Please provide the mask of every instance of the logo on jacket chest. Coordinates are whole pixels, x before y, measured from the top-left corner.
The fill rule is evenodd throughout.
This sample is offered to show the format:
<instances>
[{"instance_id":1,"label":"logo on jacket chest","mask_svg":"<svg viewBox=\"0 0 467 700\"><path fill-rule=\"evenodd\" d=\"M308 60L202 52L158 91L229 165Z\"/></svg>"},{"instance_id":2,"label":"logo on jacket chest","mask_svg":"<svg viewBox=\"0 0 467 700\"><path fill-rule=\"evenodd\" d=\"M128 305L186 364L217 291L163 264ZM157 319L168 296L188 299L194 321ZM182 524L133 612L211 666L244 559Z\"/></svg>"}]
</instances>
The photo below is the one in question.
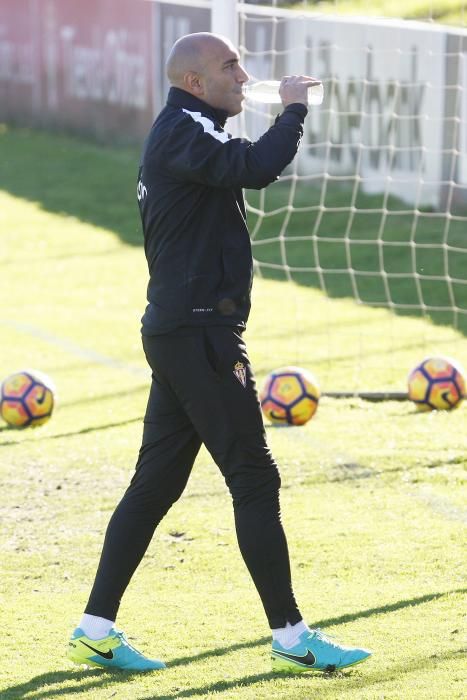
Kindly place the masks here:
<instances>
[{"instance_id":1,"label":"logo on jacket chest","mask_svg":"<svg viewBox=\"0 0 467 700\"><path fill-rule=\"evenodd\" d=\"M147 193L147 189L142 180L141 179L138 181L137 188L137 197L140 202L146 197Z\"/></svg>"}]
</instances>

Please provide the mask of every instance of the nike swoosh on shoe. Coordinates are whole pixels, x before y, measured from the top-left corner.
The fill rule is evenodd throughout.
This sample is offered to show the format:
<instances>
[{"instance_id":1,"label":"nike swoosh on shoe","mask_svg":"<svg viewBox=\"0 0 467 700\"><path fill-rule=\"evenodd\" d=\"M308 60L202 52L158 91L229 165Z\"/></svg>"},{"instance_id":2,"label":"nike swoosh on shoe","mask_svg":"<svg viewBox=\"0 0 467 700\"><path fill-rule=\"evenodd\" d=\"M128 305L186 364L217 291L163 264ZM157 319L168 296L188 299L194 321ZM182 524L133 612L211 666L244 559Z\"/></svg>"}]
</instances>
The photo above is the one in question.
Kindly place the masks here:
<instances>
[{"instance_id":1,"label":"nike swoosh on shoe","mask_svg":"<svg viewBox=\"0 0 467 700\"><path fill-rule=\"evenodd\" d=\"M273 650L273 654L282 658L303 664L303 665L312 666L316 663L316 659L313 653L309 649L305 656L299 656L291 654L276 650Z\"/></svg>"},{"instance_id":2,"label":"nike swoosh on shoe","mask_svg":"<svg viewBox=\"0 0 467 700\"><path fill-rule=\"evenodd\" d=\"M108 652L103 652L93 647L81 640L78 640L84 645L97 654L102 657L106 659L113 659L113 654L112 650L106 651Z\"/></svg>"}]
</instances>

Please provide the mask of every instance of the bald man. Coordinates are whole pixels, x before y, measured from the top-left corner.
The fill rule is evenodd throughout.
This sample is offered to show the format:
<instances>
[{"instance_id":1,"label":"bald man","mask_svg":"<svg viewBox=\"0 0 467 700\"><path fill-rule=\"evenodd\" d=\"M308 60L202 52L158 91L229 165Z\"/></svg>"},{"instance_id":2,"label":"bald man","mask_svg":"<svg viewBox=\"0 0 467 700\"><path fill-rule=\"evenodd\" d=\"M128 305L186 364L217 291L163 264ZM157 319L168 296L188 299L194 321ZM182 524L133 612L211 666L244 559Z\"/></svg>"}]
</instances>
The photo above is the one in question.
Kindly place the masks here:
<instances>
[{"instance_id":1,"label":"bald man","mask_svg":"<svg viewBox=\"0 0 467 700\"><path fill-rule=\"evenodd\" d=\"M201 445L205 445L222 474L232 496L238 545L265 611L273 639L271 653L273 670L290 672L338 670L365 660L371 653L363 649L343 647L305 624L293 594L287 544L280 517L278 468L268 448L253 373L243 336L249 314L253 265L242 187L260 189L275 181L297 152L307 111L307 88L318 81L308 76L286 76L279 87L283 112L257 142L232 137L224 128L226 119L242 112L242 88L248 78L235 47L226 38L204 32L184 36L175 43L166 64L170 87L167 103L155 121L145 143L138 175L137 193L149 271L148 302L142 321L143 349L153 373L140 450L133 479L109 522L96 578L82 620L70 639L69 658L78 663L140 671L163 669L165 663L142 656L114 626L122 596L140 562L162 517L182 494Z\"/></svg>"}]
</instances>

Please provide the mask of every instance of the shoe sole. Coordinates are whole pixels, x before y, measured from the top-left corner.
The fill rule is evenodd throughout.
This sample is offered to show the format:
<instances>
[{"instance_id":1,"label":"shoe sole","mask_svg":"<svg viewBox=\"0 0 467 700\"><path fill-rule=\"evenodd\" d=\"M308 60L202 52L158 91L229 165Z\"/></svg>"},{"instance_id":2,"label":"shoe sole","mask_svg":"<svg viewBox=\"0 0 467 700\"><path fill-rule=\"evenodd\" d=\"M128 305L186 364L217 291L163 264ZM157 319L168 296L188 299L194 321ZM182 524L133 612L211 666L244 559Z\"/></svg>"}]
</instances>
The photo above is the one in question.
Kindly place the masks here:
<instances>
[{"instance_id":1,"label":"shoe sole","mask_svg":"<svg viewBox=\"0 0 467 700\"><path fill-rule=\"evenodd\" d=\"M367 660L369 656L338 668L331 666L323 669L315 667L302 665L276 657L271 656L272 671L276 673L301 673L305 672L328 673L338 670L342 670L359 664Z\"/></svg>"},{"instance_id":2,"label":"shoe sole","mask_svg":"<svg viewBox=\"0 0 467 700\"><path fill-rule=\"evenodd\" d=\"M102 665L87 659L78 659L80 660L70 657L72 656L68 656L69 661L75 665L79 666L83 666L97 668L109 668Z\"/></svg>"},{"instance_id":3,"label":"shoe sole","mask_svg":"<svg viewBox=\"0 0 467 700\"><path fill-rule=\"evenodd\" d=\"M98 663L88 659L76 659L68 655L68 659L75 665L93 668L98 668L103 670L112 671L122 672L127 673L145 673L164 670L167 667L155 668L147 668L143 669L127 668L114 665L107 665Z\"/></svg>"}]
</instances>

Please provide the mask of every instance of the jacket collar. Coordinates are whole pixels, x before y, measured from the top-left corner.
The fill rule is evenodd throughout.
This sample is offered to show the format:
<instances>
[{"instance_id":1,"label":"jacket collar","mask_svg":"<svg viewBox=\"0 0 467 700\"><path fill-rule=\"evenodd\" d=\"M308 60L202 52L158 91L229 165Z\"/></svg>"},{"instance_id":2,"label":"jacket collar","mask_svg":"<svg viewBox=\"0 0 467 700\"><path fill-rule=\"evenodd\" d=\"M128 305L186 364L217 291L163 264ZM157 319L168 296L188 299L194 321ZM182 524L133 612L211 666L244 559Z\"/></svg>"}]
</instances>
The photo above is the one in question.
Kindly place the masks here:
<instances>
[{"instance_id":1,"label":"jacket collar","mask_svg":"<svg viewBox=\"0 0 467 700\"><path fill-rule=\"evenodd\" d=\"M182 89L172 86L169 91L167 101L167 105L199 112L213 119L223 127L228 117L228 113L223 110L213 108L205 102L194 96Z\"/></svg>"}]
</instances>

